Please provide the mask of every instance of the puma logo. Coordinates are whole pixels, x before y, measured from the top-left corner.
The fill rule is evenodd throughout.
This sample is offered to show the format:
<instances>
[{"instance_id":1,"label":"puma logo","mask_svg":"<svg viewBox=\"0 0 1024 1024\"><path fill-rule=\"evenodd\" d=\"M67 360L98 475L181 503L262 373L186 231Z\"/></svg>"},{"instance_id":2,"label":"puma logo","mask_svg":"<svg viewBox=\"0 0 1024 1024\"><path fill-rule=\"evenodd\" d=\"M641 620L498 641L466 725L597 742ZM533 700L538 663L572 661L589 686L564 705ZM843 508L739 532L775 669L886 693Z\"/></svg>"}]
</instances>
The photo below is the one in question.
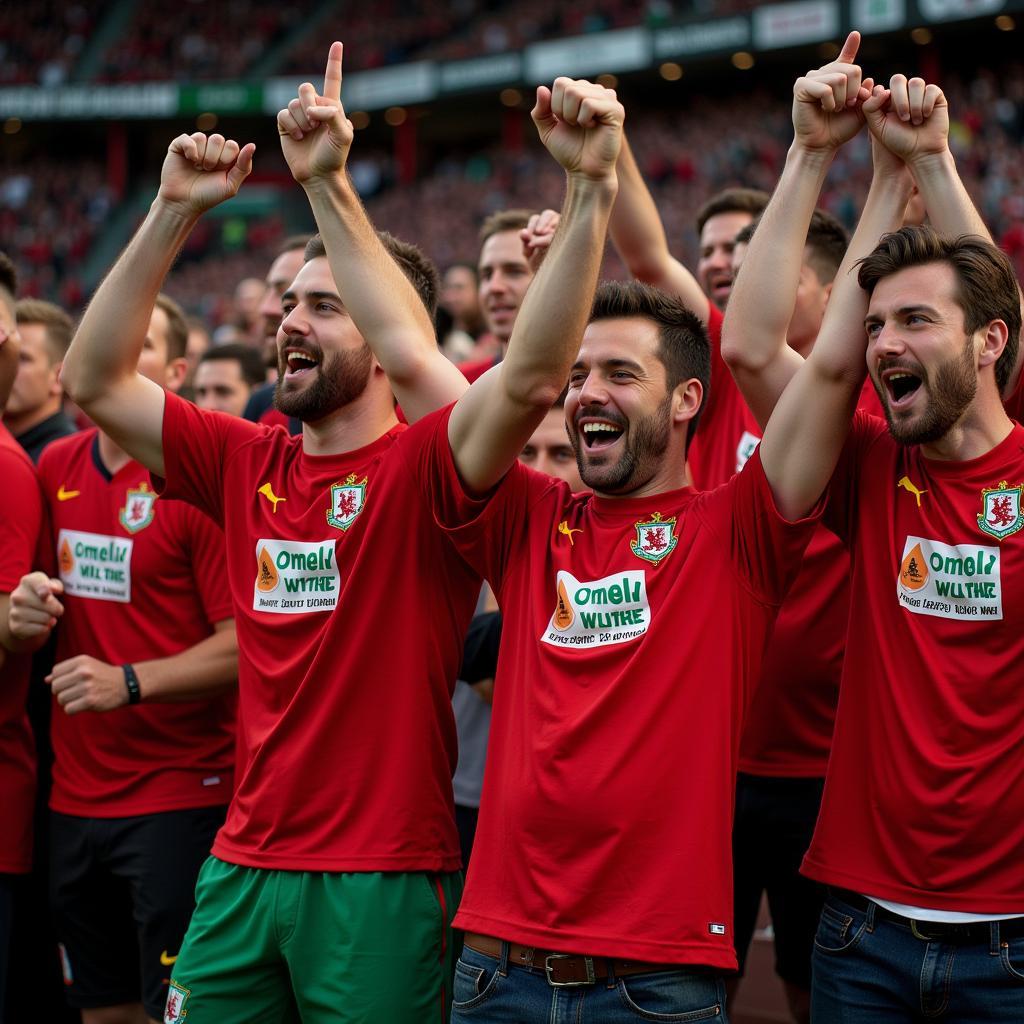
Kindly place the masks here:
<instances>
[{"instance_id":1,"label":"puma logo","mask_svg":"<svg viewBox=\"0 0 1024 1024\"><path fill-rule=\"evenodd\" d=\"M926 490L919 490L907 476L903 476L898 482L898 487L903 488L914 495L918 508L921 508L921 495L928 493Z\"/></svg>"},{"instance_id":2,"label":"puma logo","mask_svg":"<svg viewBox=\"0 0 1024 1024\"><path fill-rule=\"evenodd\" d=\"M558 524L558 533L568 537L571 546L574 546L574 541L573 534L577 532L583 532L581 528L570 528L566 519Z\"/></svg>"},{"instance_id":3,"label":"puma logo","mask_svg":"<svg viewBox=\"0 0 1024 1024\"><path fill-rule=\"evenodd\" d=\"M273 513L276 514L277 504L288 499L276 496L269 481L259 488L258 493L272 503L273 509Z\"/></svg>"}]
</instances>

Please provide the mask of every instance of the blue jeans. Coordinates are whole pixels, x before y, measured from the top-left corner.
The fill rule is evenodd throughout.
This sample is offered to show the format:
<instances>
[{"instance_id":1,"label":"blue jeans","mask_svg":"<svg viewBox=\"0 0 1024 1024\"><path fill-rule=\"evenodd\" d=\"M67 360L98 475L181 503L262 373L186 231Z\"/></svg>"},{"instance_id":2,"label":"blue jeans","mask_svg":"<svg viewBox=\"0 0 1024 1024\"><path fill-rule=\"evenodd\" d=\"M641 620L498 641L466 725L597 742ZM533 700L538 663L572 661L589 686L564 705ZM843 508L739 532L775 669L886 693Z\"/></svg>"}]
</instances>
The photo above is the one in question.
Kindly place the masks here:
<instances>
[{"instance_id":1,"label":"blue jeans","mask_svg":"<svg viewBox=\"0 0 1024 1024\"><path fill-rule=\"evenodd\" d=\"M465 947L456 965L453 992L452 1024L482 1021L506 1024L632 1024L637 1021L691 1022L708 1021L726 1024L724 983L719 975L682 969L599 979L593 984L576 987L555 987L549 984L544 969L510 965L507 943L501 960Z\"/></svg>"},{"instance_id":2,"label":"blue jeans","mask_svg":"<svg viewBox=\"0 0 1024 1024\"><path fill-rule=\"evenodd\" d=\"M951 1024L973 1024L980 1021L1019 1024L1024 1020L1024 937L1002 938L1000 921L988 924L988 941L969 943L938 942L916 937L909 924L882 917L873 903L866 911L849 906L840 897L829 895L823 908L812 959L813 972L811 1014L814 1024L925 1024L936 1021Z\"/></svg>"}]
</instances>

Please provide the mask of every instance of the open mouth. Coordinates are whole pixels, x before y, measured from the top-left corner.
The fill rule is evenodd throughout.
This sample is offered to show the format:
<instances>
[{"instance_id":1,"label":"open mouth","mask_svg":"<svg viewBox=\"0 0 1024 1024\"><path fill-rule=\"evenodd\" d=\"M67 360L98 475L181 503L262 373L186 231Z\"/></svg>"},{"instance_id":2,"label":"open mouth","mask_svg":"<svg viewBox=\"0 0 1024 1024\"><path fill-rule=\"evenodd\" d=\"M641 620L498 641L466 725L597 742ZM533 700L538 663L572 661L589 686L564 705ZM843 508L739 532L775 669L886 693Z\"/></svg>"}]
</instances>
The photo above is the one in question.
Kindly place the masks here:
<instances>
[{"instance_id":1,"label":"open mouth","mask_svg":"<svg viewBox=\"0 0 1024 1024\"><path fill-rule=\"evenodd\" d=\"M581 425L580 432L585 448L591 451L597 451L611 447L625 432L622 427L607 421L589 421Z\"/></svg>"},{"instance_id":2,"label":"open mouth","mask_svg":"<svg viewBox=\"0 0 1024 1024\"><path fill-rule=\"evenodd\" d=\"M917 375L904 369L892 369L884 372L882 376L884 386L889 399L890 407L899 408L911 404L914 396L921 387L922 379Z\"/></svg>"},{"instance_id":3,"label":"open mouth","mask_svg":"<svg viewBox=\"0 0 1024 1024\"><path fill-rule=\"evenodd\" d=\"M287 369L286 378L296 378L313 370L319 365L319 359L308 351L301 349L290 348L285 351L285 360Z\"/></svg>"}]
</instances>

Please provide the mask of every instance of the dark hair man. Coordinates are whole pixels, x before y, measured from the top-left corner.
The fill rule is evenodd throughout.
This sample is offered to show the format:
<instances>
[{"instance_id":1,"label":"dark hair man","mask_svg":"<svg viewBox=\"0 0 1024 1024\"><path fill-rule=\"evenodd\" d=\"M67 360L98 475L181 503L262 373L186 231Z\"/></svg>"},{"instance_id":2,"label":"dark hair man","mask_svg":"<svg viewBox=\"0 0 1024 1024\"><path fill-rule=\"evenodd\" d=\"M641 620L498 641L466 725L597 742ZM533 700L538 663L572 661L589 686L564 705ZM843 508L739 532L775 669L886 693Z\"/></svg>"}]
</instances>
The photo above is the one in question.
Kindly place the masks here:
<instances>
[{"instance_id":1,"label":"dark hair man","mask_svg":"<svg viewBox=\"0 0 1024 1024\"><path fill-rule=\"evenodd\" d=\"M21 342L18 373L4 413L4 422L35 463L48 442L75 432L75 425L62 411L63 390L59 381L60 366L71 340L74 325L69 315L57 305L37 299L21 299L15 308Z\"/></svg>"},{"instance_id":2,"label":"dark hair man","mask_svg":"<svg viewBox=\"0 0 1024 1024\"><path fill-rule=\"evenodd\" d=\"M70 351L63 375L70 390L159 474L168 493L183 496L226 525L223 567L240 624L241 777L234 801L199 882L197 911L172 974L165 1019L240 1024L264 1015L334 1021L342 1004L354 1018L416 1024L443 1011L450 997L451 919L461 888L459 849L452 811L451 774L456 756L450 694L481 581L437 530L424 494L426 469L409 449L416 434L396 422L395 396L411 423L463 392L466 381L437 349L428 307L432 268L413 248L377 238L344 170L354 130L341 109L341 43L331 46L323 97L308 84L277 118L282 150L310 203L328 256L311 254L282 294L276 403L283 413L302 419L302 437L197 409L155 389L133 369L144 326L142 312L201 213L234 195L250 170L254 147L199 133L175 138L165 159L158 196L138 233L96 294ZM380 558L384 553L417 571L399 580ZM285 906L297 914L285 927Z\"/></svg>"},{"instance_id":3,"label":"dark hair man","mask_svg":"<svg viewBox=\"0 0 1024 1024\"><path fill-rule=\"evenodd\" d=\"M260 353L248 345L228 344L210 348L200 357L193 379L193 390L197 407L223 412L236 416L241 416L253 391L265 382L265 373Z\"/></svg>"},{"instance_id":4,"label":"dark hair man","mask_svg":"<svg viewBox=\"0 0 1024 1024\"><path fill-rule=\"evenodd\" d=\"M947 143L948 113L939 88L901 75L867 92L847 47L845 61L796 82L794 113L800 145L751 245L726 322L725 351L753 405L771 407L773 358L766 349L741 357L744 320L733 315L771 293L789 302L796 287L791 255L817 196L836 140L866 121L873 137L875 174L857 236L900 224L915 180L935 229L907 228L886 236L862 262L858 287L849 260L839 273L814 353L828 349L837 369L822 385L832 396L819 421L828 439L817 438L823 457L836 445L834 427L848 418L860 384L855 367L865 357L889 424L858 412L833 477L827 520L852 551L851 614L840 701L821 812L803 871L830 886L815 943L811 1016L816 1021L914 1020L921 1006L938 1006L953 1019L1018 1020L1024 1010L1020 984L1005 968L1005 953L1019 943L1024 910L1015 873L1022 847L1021 772L1004 752L1020 743L1020 689L1011 680L1024 650L1012 613L1022 600L1017 489L1008 482L1023 477L1021 429L1008 418L1000 400L1007 394L1019 409L1020 294L1006 258L991 244L958 176ZM935 957L955 949L937 973L929 971ZM903 670L925 659L931 668L924 675ZM780 340L775 346L783 361L798 359Z\"/></svg>"},{"instance_id":5,"label":"dark hair man","mask_svg":"<svg viewBox=\"0 0 1024 1024\"><path fill-rule=\"evenodd\" d=\"M698 282L707 297L721 310L726 309L734 278L732 259L737 233L761 214L768 201L768 195L761 190L748 188L730 188L716 194L701 207L695 220L699 237L699 256L695 273Z\"/></svg>"}]
</instances>

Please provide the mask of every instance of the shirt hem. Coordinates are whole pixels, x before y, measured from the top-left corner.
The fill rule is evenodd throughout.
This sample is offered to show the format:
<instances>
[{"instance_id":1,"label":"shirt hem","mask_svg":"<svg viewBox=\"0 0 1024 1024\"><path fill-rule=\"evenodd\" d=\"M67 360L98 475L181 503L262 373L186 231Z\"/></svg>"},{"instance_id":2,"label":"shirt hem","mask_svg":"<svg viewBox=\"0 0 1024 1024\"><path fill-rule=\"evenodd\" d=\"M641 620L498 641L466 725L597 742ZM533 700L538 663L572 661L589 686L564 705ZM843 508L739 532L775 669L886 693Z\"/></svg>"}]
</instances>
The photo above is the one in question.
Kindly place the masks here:
<instances>
[{"instance_id":1,"label":"shirt hem","mask_svg":"<svg viewBox=\"0 0 1024 1024\"><path fill-rule=\"evenodd\" d=\"M1021 892L999 895L992 895L981 892L953 894L896 885L891 882L855 875L817 862L806 855L800 869L802 874L824 884L836 886L861 894L911 906L924 907L937 911L964 912L974 914L1019 914L1021 907Z\"/></svg>"},{"instance_id":2,"label":"shirt hem","mask_svg":"<svg viewBox=\"0 0 1024 1024\"><path fill-rule=\"evenodd\" d=\"M321 856L299 853L253 851L233 846L218 838L213 844L212 855L225 862L245 867L279 870L343 872L448 872L461 870L461 854L424 853L417 855L391 855L377 854L334 856Z\"/></svg>"},{"instance_id":3,"label":"shirt hem","mask_svg":"<svg viewBox=\"0 0 1024 1024\"><path fill-rule=\"evenodd\" d=\"M780 778L798 778L802 779L825 778L827 767L827 760L814 764L792 765L767 764L740 760L738 764L738 771L744 774L761 777Z\"/></svg>"},{"instance_id":4,"label":"shirt hem","mask_svg":"<svg viewBox=\"0 0 1024 1024\"><path fill-rule=\"evenodd\" d=\"M473 932L507 941L582 955L638 960L647 963L707 966L724 971L737 970L737 961L733 950L694 942L679 942L637 941L635 936L601 936L564 930L557 931L534 927L517 922L500 921L459 910L452 926L465 932Z\"/></svg>"},{"instance_id":5,"label":"shirt hem","mask_svg":"<svg viewBox=\"0 0 1024 1024\"><path fill-rule=\"evenodd\" d=\"M211 792L203 799L185 797L162 801L128 801L124 802L104 800L95 804L84 803L56 798L52 794L49 804L49 809L57 813L78 817L107 819L140 816L165 812L222 806L226 807L230 804L233 786L229 785L219 792ZM222 786L218 785L217 789L221 790Z\"/></svg>"}]
</instances>

